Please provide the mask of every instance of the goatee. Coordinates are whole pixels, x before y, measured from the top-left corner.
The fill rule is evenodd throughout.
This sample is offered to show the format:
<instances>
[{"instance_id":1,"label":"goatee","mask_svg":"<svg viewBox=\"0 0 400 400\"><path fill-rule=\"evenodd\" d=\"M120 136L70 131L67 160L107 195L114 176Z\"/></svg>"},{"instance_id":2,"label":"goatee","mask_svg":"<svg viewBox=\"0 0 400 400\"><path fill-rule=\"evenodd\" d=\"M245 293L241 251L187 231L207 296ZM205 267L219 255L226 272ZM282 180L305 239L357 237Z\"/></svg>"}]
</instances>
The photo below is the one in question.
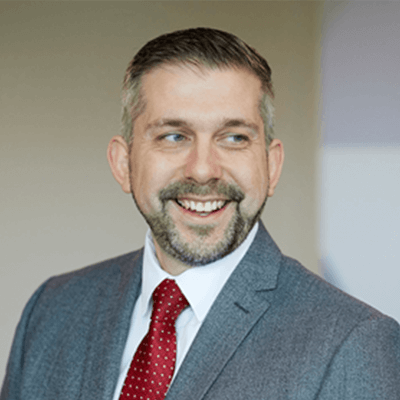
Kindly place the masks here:
<instances>
[{"instance_id":1,"label":"goatee","mask_svg":"<svg viewBox=\"0 0 400 400\"><path fill-rule=\"evenodd\" d=\"M266 202L267 197L254 215L245 215L241 210L240 205L245 196L242 190L235 185L215 180L206 185L199 185L192 182L175 182L160 191L158 196L161 204L161 210L153 213L144 213L139 206L133 193L134 200L139 210L152 230L153 237L163 251L187 265L192 266L202 266L218 260L235 250L245 239L260 217ZM227 201L235 203L235 211L226 228L222 239L216 243L206 245L206 239L211 235L215 228L213 224L206 225L202 224L189 226L196 237L192 242L185 241L172 219L167 209L168 201L174 201L187 194L204 196L209 195L223 195Z\"/></svg>"}]
</instances>

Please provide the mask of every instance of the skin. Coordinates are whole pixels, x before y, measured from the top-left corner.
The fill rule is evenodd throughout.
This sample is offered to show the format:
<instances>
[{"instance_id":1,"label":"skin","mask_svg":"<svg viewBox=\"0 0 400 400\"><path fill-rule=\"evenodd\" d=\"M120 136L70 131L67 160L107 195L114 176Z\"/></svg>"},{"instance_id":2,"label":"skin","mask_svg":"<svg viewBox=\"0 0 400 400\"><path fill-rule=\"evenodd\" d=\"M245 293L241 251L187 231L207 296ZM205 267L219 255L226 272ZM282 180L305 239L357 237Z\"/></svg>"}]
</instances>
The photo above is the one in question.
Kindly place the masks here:
<instances>
[{"instance_id":1,"label":"skin","mask_svg":"<svg viewBox=\"0 0 400 400\"><path fill-rule=\"evenodd\" d=\"M214 70L165 65L154 69L144 76L142 88L146 104L145 110L134 122L134 138L130 148L121 136L112 137L108 149L108 159L114 176L125 192L132 194L140 211L152 229L156 252L161 267L172 275L178 275L190 267L202 265L223 257L241 244L259 217L268 197L272 196L280 177L284 156L282 142L276 139L271 142L267 153L262 119L259 113L259 101L262 96L260 79L248 71L235 69ZM224 201L225 206L217 212L201 213L188 210L177 203L183 204L187 201L204 202Z\"/></svg>"}]
</instances>

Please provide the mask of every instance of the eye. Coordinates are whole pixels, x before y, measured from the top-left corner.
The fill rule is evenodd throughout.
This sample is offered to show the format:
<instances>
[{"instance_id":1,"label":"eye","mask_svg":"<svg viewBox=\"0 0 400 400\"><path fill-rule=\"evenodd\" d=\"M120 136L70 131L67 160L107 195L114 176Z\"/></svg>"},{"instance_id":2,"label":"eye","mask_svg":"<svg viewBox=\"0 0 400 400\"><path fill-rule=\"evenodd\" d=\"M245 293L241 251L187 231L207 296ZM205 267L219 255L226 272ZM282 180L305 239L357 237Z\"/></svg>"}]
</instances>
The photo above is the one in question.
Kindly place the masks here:
<instances>
[{"instance_id":1,"label":"eye","mask_svg":"<svg viewBox=\"0 0 400 400\"><path fill-rule=\"evenodd\" d=\"M229 144L246 144L248 141L249 143L249 137L245 135L241 134L228 134L223 140Z\"/></svg>"},{"instance_id":2,"label":"eye","mask_svg":"<svg viewBox=\"0 0 400 400\"><path fill-rule=\"evenodd\" d=\"M167 141L171 143L175 143L182 142L184 139L185 141L185 136L179 133L169 133L161 136L161 137L158 139Z\"/></svg>"},{"instance_id":3,"label":"eye","mask_svg":"<svg viewBox=\"0 0 400 400\"><path fill-rule=\"evenodd\" d=\"M248 138L243 135L230 135L232 136L228 136L227 139L228 141L237 142L242 142L248 140L246 139Z\"/></svg>"}]
</instances>

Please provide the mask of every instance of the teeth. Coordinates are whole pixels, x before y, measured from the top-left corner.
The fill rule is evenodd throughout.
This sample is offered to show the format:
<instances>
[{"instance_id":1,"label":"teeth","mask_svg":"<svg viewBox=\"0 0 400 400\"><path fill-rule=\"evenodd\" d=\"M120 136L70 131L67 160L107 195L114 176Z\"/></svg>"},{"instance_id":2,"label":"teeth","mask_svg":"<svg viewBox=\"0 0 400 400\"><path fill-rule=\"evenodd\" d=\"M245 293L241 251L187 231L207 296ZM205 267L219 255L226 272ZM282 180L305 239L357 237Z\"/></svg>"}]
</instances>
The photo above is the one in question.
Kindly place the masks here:
<instances>
[{"instance_id":1,"label":"teeth","mask_svg":"<svg viewBox=\"0 0 400 400\"><path fill-rule=\"evenodd\" d=\"M195 211L201 213L209 213L213 211L217 210L221 208L225 205L225 201L216 201L210 202L212 201L202 202L195 202L184 199L182 200L178 200L179 204L186 209L193 211Z\"/></svg>"}]
</instances>

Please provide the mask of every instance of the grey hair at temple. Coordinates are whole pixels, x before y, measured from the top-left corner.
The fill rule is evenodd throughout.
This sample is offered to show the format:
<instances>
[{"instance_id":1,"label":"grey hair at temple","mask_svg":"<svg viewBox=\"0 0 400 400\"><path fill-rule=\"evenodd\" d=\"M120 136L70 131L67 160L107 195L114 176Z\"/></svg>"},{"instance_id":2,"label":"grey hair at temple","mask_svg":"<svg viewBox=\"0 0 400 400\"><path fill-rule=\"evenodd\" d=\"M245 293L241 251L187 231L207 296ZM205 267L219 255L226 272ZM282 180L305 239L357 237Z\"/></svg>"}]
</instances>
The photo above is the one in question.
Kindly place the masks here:
<instances>
[{"instance_id":1,"label":"grey hair at temple","mask_svg":"<svg viewBox=\"0 0 400 400\"><path fill-rule=\"evenodd\" d=\"M133 136L133 126L135 119L145 110L146 102L141 89L141 78L153 69L163 64L176 65L185 65L199 68L222 69L234 68L239 69L245 69L257 76L261 82L262 94L259 105L260 113L264 123L264 130L267 149L274 136L274 108L272 102L274 97L271 78L271 70L266 60L254 49L233 34L210 28L192 28L162 35L146 43L138 52L128 66L123 82L122 95L122 126L121 133L127 142L131 143Z\"/></svg>"}]
</instances>

